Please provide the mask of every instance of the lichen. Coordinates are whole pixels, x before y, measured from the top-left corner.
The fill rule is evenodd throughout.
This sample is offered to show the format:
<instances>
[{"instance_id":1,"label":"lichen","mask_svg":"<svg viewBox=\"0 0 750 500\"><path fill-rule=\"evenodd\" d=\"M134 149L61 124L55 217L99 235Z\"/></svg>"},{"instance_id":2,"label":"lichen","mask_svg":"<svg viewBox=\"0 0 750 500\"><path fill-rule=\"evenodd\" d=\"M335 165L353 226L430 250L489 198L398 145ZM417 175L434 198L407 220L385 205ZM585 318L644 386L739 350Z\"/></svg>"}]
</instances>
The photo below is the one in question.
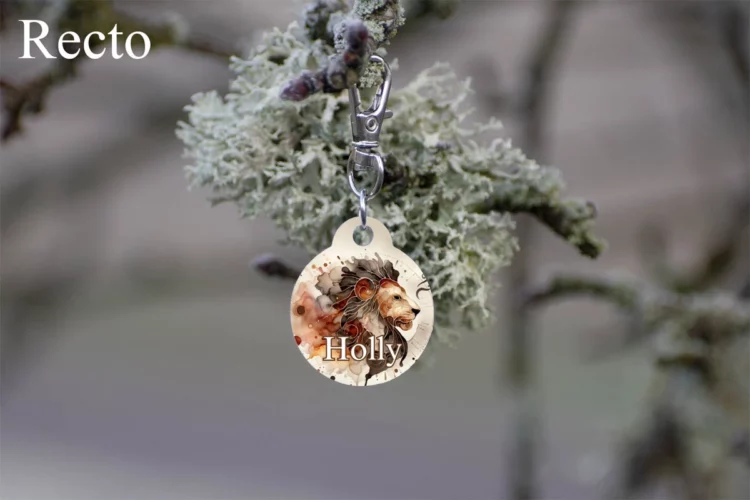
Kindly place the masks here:
<instances>
[{"instance_id":1,"label":"lichen","mask_svg":"<svg viewBox=\"0 0 750 500\"><path fill-rule=\"evenodd\" d=\"M557 170L540 167L504 138L481 144L477 138L501 130L499 122L469 125L466 101L471 92L468 82L459 80L447 64L437 64L417 75L409 84L392 92L388 103L395 115L384 122L380 148L387 156L386 183L381 194L370 203L371 215L382 221L392 233L394 244L411 256L427 275L436 301L437 322L444 327L460 324L473 329L487 324L491 317L488 301L492 273L509 264L517 246L509 213L528 207L560 203L561 178ZM294 22L284 31L276 29L267 34L247 59L234 58L230 64L235 76L226 97L214 92L198 93L187 108L188 120L179 124L178 132L191 162L185 169L193 186L211 187L214 203L234 201L244 217L267 216L286 232L288 242L316 253L330 245L332 234L342 222L356 215L356 199L350 190L345 175L351 137L349 100L345 93L316 94L297 103L279 99L280 90L294 76L326 64L332 50L323 40L313 40ZM501 205L486 206L500 195L516 205L505 211Z\"/></svg>"}]
</instances>

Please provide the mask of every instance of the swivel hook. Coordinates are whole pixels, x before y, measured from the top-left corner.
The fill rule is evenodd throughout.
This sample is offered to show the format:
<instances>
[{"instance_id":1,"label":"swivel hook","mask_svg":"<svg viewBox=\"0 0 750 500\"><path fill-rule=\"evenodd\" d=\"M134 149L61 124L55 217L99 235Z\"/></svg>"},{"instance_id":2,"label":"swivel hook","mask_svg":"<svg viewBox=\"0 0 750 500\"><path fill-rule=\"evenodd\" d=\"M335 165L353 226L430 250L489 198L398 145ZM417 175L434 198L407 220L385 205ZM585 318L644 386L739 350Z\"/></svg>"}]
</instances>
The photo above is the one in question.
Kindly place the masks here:
<instances>
[{"instance_id":1,"label":"swivel hook","mask_svg":"<svg viewBox=\"0 0 750 500\"><path fill-rule=\"evenodd\" d=\"M370 57L370 62L377 62L383 66L383 81L377 92L371 105L367 110L362 111L360 93L356 86L349 87L349 96L352 113L351 117L353 140L353 147L360 149L368 149L377 147L382 126L383 120L392 117L393 113L387 109L387 102L391 87L391 70L385 61L379 56L374 55Z\"/></svg>"},{"instance_id":2,"label":"swivel hook","mask_svg":"<svg viewBox=\"0 0 750 500\"><path fill-rule=\"evenodd\" d=\"M377 91L373 101L369 108L363 111L360 94L356 86L349 87L349 96L351 108L351 120L353 141L352 148L347 167L348 180L352 191L360 198L365 191L365 199L370 200L378 194L382 186L384 175L384 163L380 154L371 150L378 147L380 134L384 120L393 116L393 112L387 109L387 102L391 87L391 71L388 65L381 57L373 55L369 61L381 64L383 68L383 82ZM366 191L357 187L354 178L354 172L362 172L374 168L376 177L374 186Z\"/></svg>"}]
</instances>

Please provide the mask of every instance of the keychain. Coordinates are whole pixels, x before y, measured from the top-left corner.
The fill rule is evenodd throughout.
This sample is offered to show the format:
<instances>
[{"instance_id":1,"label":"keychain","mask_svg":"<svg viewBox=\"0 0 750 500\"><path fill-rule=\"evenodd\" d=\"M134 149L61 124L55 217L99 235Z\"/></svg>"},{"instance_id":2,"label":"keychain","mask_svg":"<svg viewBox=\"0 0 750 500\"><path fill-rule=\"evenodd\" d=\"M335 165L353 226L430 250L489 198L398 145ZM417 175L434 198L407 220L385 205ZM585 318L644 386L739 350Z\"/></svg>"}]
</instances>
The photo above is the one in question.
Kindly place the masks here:
<instances>
[{"instance_id":1,"label":"keychain","mask_svg":"<svg viewBox=\"0 0 750 500\"><path fill-rule=\"evenodd\" d=\"M349 87L353 141L347 168L349 186L359 201L359 216L344 222L335 233L331 246L312 259L302 272L295 285L291 302L291 321L294 338L300 350L312 366L325 376L340 383L357 386L380 384L394 379L409 369L424 350L432 332L434 315L432 295L427 280L417 265L405 254L393 246L390 233L380 221L367 217L367 203L379 193L384 179L384 162L377 150L383 120L392 116L392 112L386 108L391 86L391 72L385 61L380 56L372 56L370 60L383 65L383 80L369 109L362 112L359 92L356 87ZM357 186L354 173L374 170L376 180L370 192ZM357 242L354 235L357 231L369 238L370 242Z\"/></svg>"}]
</instances>

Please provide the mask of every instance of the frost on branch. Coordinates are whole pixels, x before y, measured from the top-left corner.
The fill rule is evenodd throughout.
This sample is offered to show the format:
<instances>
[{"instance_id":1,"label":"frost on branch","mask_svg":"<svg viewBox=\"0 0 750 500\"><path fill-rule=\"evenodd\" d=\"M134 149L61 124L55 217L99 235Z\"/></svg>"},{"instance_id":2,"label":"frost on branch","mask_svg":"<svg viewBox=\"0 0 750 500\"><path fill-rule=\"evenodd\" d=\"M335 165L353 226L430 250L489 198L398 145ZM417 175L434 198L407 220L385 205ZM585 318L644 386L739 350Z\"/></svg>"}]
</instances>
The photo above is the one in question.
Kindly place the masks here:
<instances>
[{"instance_id":1,"label":"frost on branch","mask_svg":"<svg viewBox=\"0 0 750 500\"><path fill-rule=\"evenodd\" d=\"M438 64L418 75L409 85L393 91L388 105L395 115L384 123L380 148L386 155L386 181L382 192L369 204L373 216L382 221L392 233L394 244L410 255L428 276L437 304L437 321L444 326L460 322L472 328L486 324L490 317L487 303L491 274L499 268L508 265L517 247L510 213L530 212L588 256L596 256L602 245L589 231L594 212L561 198L562 182L558 170L540 167L501 138L482 146L477 137L500 130L498 121L480 125L464 125L469 84L458 80L448 66ZM296 103L278 98L286 82L310 68L325 67L332 50L322 39L311 39L307 30L294 23L285 31L270 31L246 60L235 58L230 65L236 76L226 97L212 91L196 95L188 107L189 121L179 124L178 135L184 142L191 164L185 169L193 185L211 187L214 203L233 201L245 217L268 216L287 233L288 241L316 253L329 246L334 231L342 222L356 215L356 200L349 188L345 175L351 137L349 101L347 94L319 93Z\"/></svg>"}]
</instances>

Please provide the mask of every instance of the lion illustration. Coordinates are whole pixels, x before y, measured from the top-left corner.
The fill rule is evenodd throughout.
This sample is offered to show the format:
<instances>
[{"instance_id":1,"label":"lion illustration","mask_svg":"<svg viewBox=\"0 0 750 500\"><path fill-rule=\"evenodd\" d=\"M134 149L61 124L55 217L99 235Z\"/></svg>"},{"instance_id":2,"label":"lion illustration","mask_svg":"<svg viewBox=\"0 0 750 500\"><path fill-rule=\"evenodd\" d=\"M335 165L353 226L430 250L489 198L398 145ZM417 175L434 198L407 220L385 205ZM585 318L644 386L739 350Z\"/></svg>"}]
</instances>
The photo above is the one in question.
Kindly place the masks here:
<instances>
[{"instance_id":1,"label":"lion illustration","mask_svg":"<svg viewBox=\"0 0 750 500\"><path fill-rule=\"evenodd\" d=\"M302 318L301 322L310 328L306 330L305 341L310 344L313 355L321 348L324 336L334 336L348 348L356 344L367 344L371 337L383 337L384 353L377 352L363 361L370 369L365 375L365 385L374 376L399 362L401 367L408 352L408 342L399 330L407 331L411 329L420 309L398 282L399 273L390 261L383 261L377 253L375 259L353 259L320 274L314 287L321 294L313 300L311 296L300 296L293 305L293 312ZM397 361L391 353L397 353ZM303 340L298 337L298 345ZM391 344L390 349L384 347Z\"/></svg>"}]
</instances>

